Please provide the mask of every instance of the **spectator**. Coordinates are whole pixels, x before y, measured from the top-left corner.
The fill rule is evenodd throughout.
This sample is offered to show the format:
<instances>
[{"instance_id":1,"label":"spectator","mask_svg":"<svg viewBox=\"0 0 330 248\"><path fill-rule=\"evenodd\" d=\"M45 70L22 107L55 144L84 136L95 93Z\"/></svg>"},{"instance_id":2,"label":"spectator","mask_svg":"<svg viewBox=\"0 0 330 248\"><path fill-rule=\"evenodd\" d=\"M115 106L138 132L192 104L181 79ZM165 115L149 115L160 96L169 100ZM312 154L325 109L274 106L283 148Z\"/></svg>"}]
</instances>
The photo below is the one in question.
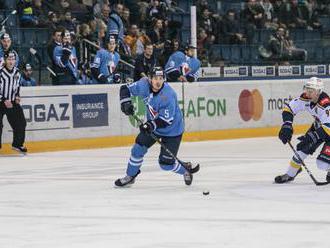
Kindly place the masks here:
<instances>
[{"instance_id":1,"label":"spectator","mask_svg":"<svg viewBox=\"0 0 330 248\"><path fill-rule=\"evenodd\" d=\"M167 16L166 9L165 5L163 3L161 4L159 0L151 0L148 9L147 7L146 16L147 20L146 21L146 27L149 28L151 28L150 27L154 21L154 19L156 19L165 20Z\"/></svg>"},{"instance_id":2,"label":"spectator","mask_svg":"<svg viewBox=\"0 0 330 248\"><path fill-rule=\"evenodd\" d=\"M120 83L121 79L120 80L120 75L116 73L116 69L120 59L120 55L115 51L116 47L116 41L114 37L110 36L109 40L106 44L106 49L102 49L98 50L96 55L94 61L91 66L91 72L94 84L103 84Z\"/></svg>"},{"instance_id":3,"label":"spectator","mask_svg":"<svg viewBox=\"0 0 330 248\"><path fill-rule=\"evenodd\" d=\"M306 28L307 26L307 21L303 19L303 18L299 12L297 0L293 0L290 2L283 2L280 8L279 17L279 19L280 25L284 26L287 28Z\"/></svg>"},{"instance_id":4,"label":"spectator","mask_svg":"<svg viewBox=\"0 0 330 248\"><path fill-rule=\"evenodd\" d=\"M33 11L36 17L37 21L36 26L37 24L37 27L43 28L47 27L48 17L48 10L46 6L44 6L42 0L33 0Z\"/></svg>"},{"instance_id":5,"label":"spectator","mask_svg":"<svg viewBox=\"0 0 330 248\"><path fill-rule=\"evenodd\" d=\"M64 16L63 20L59 22L59 25L64 27L67 30L71 32L75 32L76 30L76 25L75 21L76 21L73 17L72 19L71 13L70 11L66 11Z\"/></svg>"},{"instance_id":6,"label":"spectator","mask_svg":"<svg viewBox=\"0 0 330 248\"><path fill-rule=\"evenodd\" d=\"M202 15L200 16L198 16L198 27L203 28L207 33L210 38L215 39L216 22L215 21L211 15L211 13L208 8L206 8L202 10Z\"/></svg>"},{"instance_id":7,"label":"spectator","mask_svg":"<svg viewBox=\"0 0 330 248\"><path fill-rule=\"evenodd\" d=\"M52 11L49 11L48 13L48 17L47 26L50 28L51 32L52 32L57 29L59 22L59 21L58 17L56 13Z\"/></svg>"},{"instance_id":8,"label":"spectator","mask_svg":"<svg viewBox=\"0 0 330 248\"><path fill-rule=\"evenodd\" d=\"M110 10L109 3L104 3L101 5L101 9L100 14L96 15L97 17L97 18L101 19L104 23L108 23L109 21ZM106 2L108 2L107 0Z\"/></svg>"},{"instance_id":9,"label":"spectator","mask_svg":"<svg viewBox=\"0 0 330 248\"><path fill-rule=\"evenodd\" d=\"M132 57L134 58L136 57L137 47L137 42L139 38L139 33L137 25L133 24L132 24L129 30L129 31L128 35L125 36L124 41L125 43L130 49Z\"/></svg>"},{"instance_id":10,"label":"spectator","mask_svg":"<svg viewBox=\"0 0 330 248\"><path fill-rule=\"evenodd\" d=\"M56 62L54 58L54 52L56 47L62 45L62 32L64 32L64 29L61 27L59 27L55 29L52 34L52 37L47 47L47 51L49 58L51 62L51 70L55 72L55 76L54 74L51 74L52 82L53 85L58 85L58 79L56 75L59 74L63 73L63 71L62 67L60 67L56 66Z\"/></svg>"},{"instance_id":11,"label":"spectator","mask_svg":"<svg viewBox=\"0 0 330 248\"><path fill-rule=\"evenodd\" d=\"M186 82L192 82L197 81L199 75L200 61L196 58L194 56L197 48L191 45L187 45L185 48L185 52L178 51L172 54L167 62L165 66L165 70L166 76L168 82L175 82L179 81Z\"/></svg>"},{"instance_id":12,"label":"spectator","mask_svg":"<svg viewBox=\"0 0 330 248\"><path fill-rule=\"evenodd\" d=\"M57 72L57 85L72 85L77 83L79 77L78 72L78 61L76 53L76 48L72 46L71 39L71 35L69 31L65 30L62 34L62 46L55 46L53 58L55 62L55 67Z\"/></svg>"},{"instance_id":13,"label":"spectator","mask_svg":"<svg viewBox=\"0 0 330 248\"><path fill-rule=\"evenodd\" d=\"M32 76L33 71L31 65L29 64L25 64L23 67L23 73L21 77L20 84L22 86L37 86L36 81Z\"/></svg>"},{"instance_id":14,"label":"spectator","mask_svg":"<svg viewBox=\"0 0 330 248\"><path fill-rule=\"evenodd\" d=\"M294 44L292 39L291 41L289 34L289 30L287 30L285 31L284 40L284 53L287 57L288 60L293 60L306 61L307 59L307 52L305 49L297 48Z\"/></svg>"},{"instance_id":15,"label":"spectator","mask_svg":"<svg viewBox=\"0 0 330 248\"><path fill-rule=\"evenodd\" d=\"M35 15L33 11L33 9L32 0L20 0L19 4L18 2L18 7L20 19L20 23L21 27L35 27L38 23L37 17Z\"/></svg>"},{"instance_id":16,"label":"spectator","mask_svg":"<svg viewBox=\"0 0 330 248\"><path fill-rule=\"evenodd\" d=\"M155 19L154 22L153 29L147 33L153 45L154 45L155 51L154 50L155 56L159 55L162 48L163 50L165 39L163 28L163 21L160 19Z\"/></svg>"},{"instance_id":17,"label":"spectator","mask_svg":"<svg viewBox=\"0 0 330 248\"><path fill-rule=\"evenodd\" d=\"M93 39L91 32L90 26L87 24L84 23L79 26L79 35L78 33L79 39L86 39L92 41Z\"/></svg>"},{"instance_id":18,"label":"spectator","mask_svg":"<svg viewBox=\"0 0 330 248\"><path fill-rule=\"evenodd\" d=\"M0 70L3 66L4 60L4 53L8 51L14 52L15 53L15 57L16 65L14 66L18 67L19 65L19 57L17 53L13 48L12 50L12 42L9 34L7 33L3 33L0 37L0 43L1 41L0 48Z\"/></svg>"},{"instance_id":19,"label":"spectator","mask_svg":"<svg viewBox=\"0 0 330 248\"><path fill-rule=\"evenodd\" d=\"M123 42L124 36L124 27L122 19L119 12L122 12L122 7L124 7L120 4L116 4L114 10L113 8L110 14L109 20L107 24L107 29L106 40L109 40L110 35L111 36L115 37L116 41L120 42L119 43Z\"/></svg>"},{"instance_id":20,"label":"spectator","mask_svg":"<svg viewBox=\"0 0 330 248\"><path fill-rule=\"evenodd\" d=\"M153 45L150 43L145 45L144 53L136 58L135 64L134 75L134 81L138 81L139 79L143 77L147 77L152 70L156 65L156 60L153 54Z\"/></svg>"},{"instance_id":21,"label":"spectator","mask_svg":"<svg viewBox=\"0 0 330 248\"><path fill-rule=\"evenodd\" d=\"M174 40L166 40L164 44L164 49L162 55L158 57L158 62L163 68L164 66L168 60L170 56L174 53L179 50L180 46L179 41L176 39L172 39Z\"/></svg>"},{"instance_id":22,"label":"spectator","mask_svg":"<svg viewBox=\"0 0 330 248\"><path fill-rule=\"evenodd\" d=\"M253 43L254 36L255 32L256 29L260 29L264 28L265 21L264 10L260 4L255 2L257 1L255 0L249 0L247 4L245 9L241 12L241 17L244 22L245 22L245 26L246 32L245 30L247 41L249 44Z\"/></svg>"},{"instance_id":23,"label":"spectator","mask_svg":"<svg viewBox=\"0 0 330 248\"><path fill-rule=\"evenodd\" d=\"M201 60L202 64L206 64L209 63L208 58L208 52L213 42L210 39L207 35L207 34L204 30L200 28L198 32L197 41L197 48L198 58Z\"/></svg>"},{"instance_id":24,"label":"spectator","mask_svg":"<svg viewBox=\"0 0 330 248\"><path fill-rule=\"evenodd\" d=\"M144 31L140 31L139 33L139 37L136 44L136 55L139 55L144 53L144 49L146 44L151 43L151 41L148 35L145 34Z\"/></svg>"},{"instance_id":25,"label":"spectator","mask_svg":"<svg viewBox=\"0 0 330 248\"><path fill-rule=\"evenodd\" d=\"M128 8L124 8L124 9L122 13L122 20L124 25L125 31L128 30L129 26L130 28L130 10Z\"/></svg>"},{"instance_id":26,"label":"spectator","mask_svg":"<svg viewBox=\"0 0 330 248\"><path fill-rule=\"evenodd\" d=\"M275 29L279 26L277 24L273 22L274 16L274 10L273 5L270 0L261 0L260 3L260 4L264 11L265 21L265 28L270 29Z\"/></svg>"},{"instance_id":27,"label":"spectator","mask_svg":"<svg viewBox=\"0 0 330 248\"><path fill-rule=\"evenodd\" d=\"M306 50L302 49L296 48L292 40L289 39L289 32L284 29L283 27L279 27L276 32L276 33L270 36L267 47L265 51L261 53L261 56L266 59L270 59L274 61L278 61L282 62L285 61L300 60L305 61L307 58L307 54Z\"/></svg>"},{"instance_id":28,"label":"spectator","mask_svg":"<svg viewBox=\"0 0 330 248\"><path fill-rule=\"evenodd\" d=\"M299 12L307 22L307 28L311 30L321 28L321 25L318 19L319 15L319 14L316 8L317 7L316 2L315 0L308 0L303 3L305 4L300 4L298 8Z\"/></svg>"},{"instance_id":29,"label":"spectator","mask_svg":"<svg viewBox=\"0 0 330 248\"><path fill-rule=\"evenodd\" d=\"M225 44L243 44L246 42L246 38L244 37L243 33L241 33L239 28L239 24L235 17L235 12L232 10L228 10L223 20L222 27L222 32L223 40ZM204 42L211 39L209 37L205 37L205 34L204 36ZM205 31L204 29L201 30ZM207 36L207 31L206 34Z\"/></svg>"}]
</instances>

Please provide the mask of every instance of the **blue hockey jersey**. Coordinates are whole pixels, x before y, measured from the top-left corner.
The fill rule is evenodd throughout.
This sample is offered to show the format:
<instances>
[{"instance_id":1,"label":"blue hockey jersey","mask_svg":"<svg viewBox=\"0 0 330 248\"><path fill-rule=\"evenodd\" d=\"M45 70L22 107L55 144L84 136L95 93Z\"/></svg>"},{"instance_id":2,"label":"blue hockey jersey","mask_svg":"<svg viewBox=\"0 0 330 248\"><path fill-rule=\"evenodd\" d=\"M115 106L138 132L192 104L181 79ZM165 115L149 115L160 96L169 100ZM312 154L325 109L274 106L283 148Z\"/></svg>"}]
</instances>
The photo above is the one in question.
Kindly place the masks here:
<instances>
[{"instance_id":1,"label":"blue hockey jersey","mask_svg":"<svg viewBox=\"0 0 330 248\"><path fill-rule=\"evenodd\" d=\"M115 52L114 53L110 52L109 51L104 49L99 49L101 50L98 50L93 63L91 64L91 68L95 68L98 69L98 77L101 74L107 77L108 77L108 83L112 83L113 78L113 74L115 71L120 59L120 57L119 53ZM100 82L93 75L93 83L97 84Z\"/></svg>"},{"instance_id":2,"label":"blue hockey jersey","mask_svg":"<svg viewBox=\"0 0 330 248\"><path fill-rule=\"evenodd\" d=\"M165 66L165 73L167 74L174 71L178 71L184 76L191 76L197 80L199 76L200 61L196 58L187 56L183 52L179 51L177 51L170 56Z\"/></svg>"},{"instance_id":3,"label":"blue hockey jersey","mask_svg":"<svg viewBox=\"0 0 330 248\"><path fill-rule=\"evenodd\" d=\"M26 86L24 87L29 86L37 86L36 83L35 79L31 77L32 78L27 78L23 75L21 76L20 85L22 86Z\"/></svg>"},{"instance_id":4,"label":"blue hockey jersey","mask_svg":"<svg viewBox=\"0 0 330 248\"><path fill-rule=\"evenodd\" d=\"M122 20L120 16L117 12L113 10L110 14L107 26L106 40L109 40L109 37L112 36L116 37L120 40L123 41L124 37L124 25Z\"/></svg>"},{"instance_id":5,"label":"blue hockey jersey","mask_svg":"<svg viewBox=\"0 0 330 248\"><path fill-rule=\"evenodd\" d=\"M166 81L160 91L156 93L152 92L148 78L142 78L140 80L128 85L129 90L132 96L138 96L142 97L146 106L147 112L147 120L154 120L160 118L169 124L169 125L163 128L156 128L154 133L161 136L167 136L172 137L180 135L184 132L183 116L179 107L176 93Z\"/></svg>"},{"instance_id":6,"label":"blue hockey jersey","mask_svg":"<svg viewBox=\"0 0 330 248\"><path fill-rule=\"evenodd\" d=\"M63 46L56 46L54 50L54 54L53 55L55 63L59 67L68 69L74 77L78 80L79 76L78 75L78 60L75 47L72 47L71 49L71 53L67 62L63 64L61 58L63 54Z\"/></svg>"},{"instance_id":7,"label":"blue hockey jersey","mask_svg":"<svg viewBox=\"0 0 330 248\"><path fill-rule=\"evenodd\" d=\"M4 63L4 51L2 46L0 46L0 68L2 68ZM19 57L16 51L14 50L13 50L16 55L16 67L20 66L19 65Z\"/></svg>"}]
</instances>

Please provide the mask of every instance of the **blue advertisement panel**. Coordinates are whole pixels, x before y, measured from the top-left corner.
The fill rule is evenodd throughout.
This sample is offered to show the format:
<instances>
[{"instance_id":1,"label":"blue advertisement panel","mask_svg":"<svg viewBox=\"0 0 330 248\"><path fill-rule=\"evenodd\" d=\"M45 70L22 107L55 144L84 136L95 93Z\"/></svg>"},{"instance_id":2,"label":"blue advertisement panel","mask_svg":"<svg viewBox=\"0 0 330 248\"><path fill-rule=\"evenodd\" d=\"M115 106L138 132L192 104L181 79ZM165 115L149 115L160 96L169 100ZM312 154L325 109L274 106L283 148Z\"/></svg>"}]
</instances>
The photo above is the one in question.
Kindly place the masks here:
<instances>
[{"instance_id":1,"label":"blue advertisement panel","mask_svg":"<svg viewBox=\"0 0 330 248\"><path fill-rule=\"evenodd\" d=\"M73 121L73 128L89 127L108 126L108 101L107 94L83 94L81 95L72 95Z\"/></svg>"}]
</instances>

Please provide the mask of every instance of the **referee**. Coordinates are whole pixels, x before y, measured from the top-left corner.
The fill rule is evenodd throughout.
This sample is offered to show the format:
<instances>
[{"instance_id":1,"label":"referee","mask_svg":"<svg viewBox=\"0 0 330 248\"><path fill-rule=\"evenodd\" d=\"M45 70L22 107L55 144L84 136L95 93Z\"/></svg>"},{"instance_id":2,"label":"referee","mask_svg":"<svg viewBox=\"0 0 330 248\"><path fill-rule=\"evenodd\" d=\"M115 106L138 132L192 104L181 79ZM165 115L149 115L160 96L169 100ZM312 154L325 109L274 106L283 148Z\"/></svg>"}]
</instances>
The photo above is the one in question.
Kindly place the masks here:
<instances>
[{"instance_id":1,"label":"referee","mask_svg":"<svg viewBox=\"0 0 330 248\"><path fill-rule=\"evenodd\" d=\"M20 80L21 76L17 67L15 66L16 62L16 54L13 50L9 50L4 53L4 67L0 71L0 149L1 147L1 140L3 124L3 116L6 115L9 123L13 131L13 138L12 149L22 153L26 153L27 149L23 146L25 139L25 135L26 121L24 115L23 110L20 105Z\"/></svg>"}]
</instances>

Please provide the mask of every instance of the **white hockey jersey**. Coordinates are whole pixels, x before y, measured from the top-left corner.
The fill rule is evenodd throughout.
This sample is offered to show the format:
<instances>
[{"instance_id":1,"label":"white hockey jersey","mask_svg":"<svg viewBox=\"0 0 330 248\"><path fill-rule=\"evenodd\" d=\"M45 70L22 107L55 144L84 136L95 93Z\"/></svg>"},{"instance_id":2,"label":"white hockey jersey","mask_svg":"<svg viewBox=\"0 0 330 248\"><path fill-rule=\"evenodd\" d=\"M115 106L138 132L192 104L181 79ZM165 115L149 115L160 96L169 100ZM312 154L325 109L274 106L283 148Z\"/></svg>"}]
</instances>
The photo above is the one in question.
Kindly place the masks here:
<instances>
[{"instance_id":1,"label":"white hockey jersey","mask_svg":"<svg viewBox=\"0 0 330 248\"><path fill-rule=\"evenodd\" d=\"M300 112L305 111L309 112L313 116L315 120L315 124L314 125L315 129L320 127L324 130L330 140L330 97L323 91L320 95L317 103L313 103L309 98L308 99L304 93L299 97L292 100L284 107L283 112L283 121L289 121L291 115L291 119Z\"/></svg>"}]
</instances>

